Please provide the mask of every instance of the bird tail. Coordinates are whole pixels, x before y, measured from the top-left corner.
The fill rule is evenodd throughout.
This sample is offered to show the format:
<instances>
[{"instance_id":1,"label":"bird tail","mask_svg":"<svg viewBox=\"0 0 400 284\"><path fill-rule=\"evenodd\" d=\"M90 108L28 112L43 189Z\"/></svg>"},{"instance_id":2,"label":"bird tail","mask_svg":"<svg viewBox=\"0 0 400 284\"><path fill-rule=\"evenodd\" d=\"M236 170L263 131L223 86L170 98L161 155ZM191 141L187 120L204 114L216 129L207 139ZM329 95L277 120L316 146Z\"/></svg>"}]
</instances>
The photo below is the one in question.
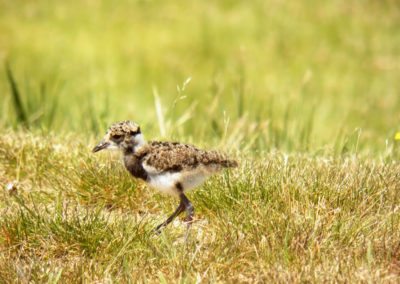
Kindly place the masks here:
<instances>
[{"instance_id":1,"label":"bird tail","mask_svg":"<svg viewBox=\"0 0 400 284\"><path fill-rule=\"evenodd\" d=\"M221 160L221 165L226 168L233 168L238 167L238 162L235 160L231 160L227 159L222 161Z\"/></svg>"}]
</instances>

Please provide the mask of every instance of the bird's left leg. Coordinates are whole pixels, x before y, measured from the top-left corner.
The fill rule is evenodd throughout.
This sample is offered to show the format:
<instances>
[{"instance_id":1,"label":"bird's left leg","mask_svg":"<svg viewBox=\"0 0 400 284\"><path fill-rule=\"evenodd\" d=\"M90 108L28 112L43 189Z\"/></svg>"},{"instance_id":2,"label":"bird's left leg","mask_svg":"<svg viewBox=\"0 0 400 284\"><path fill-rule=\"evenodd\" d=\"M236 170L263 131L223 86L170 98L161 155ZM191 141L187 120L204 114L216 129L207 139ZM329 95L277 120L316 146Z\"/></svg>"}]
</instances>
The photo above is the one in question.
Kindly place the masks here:
<instances>
[{"instance_id":1,"label":"bird's left leg","mask_svg":"<svg viewBox=\"0 0 400 284\"><path fill-rule=\"evenodd\" d=\"M193 220L194 212L194 208L192 204L188 198L182 193L179 196L181 200L181 201L184 205L187 213L187 217L185 218L185 222L189 223L188 224L188 226L190 226Z\"/></svg>"},{"instance_id":2,"label":"bird's left leg","mask_svg":"<svg viewBox=\"0 0 400 284\"><path fill-rule=\"evenodd\" d=\"M185 210L185 206L182 201L181 201L179 205L176 209L167 219L167 220L162 223L155 228L154 231L158 233L160 232L160 229L166 226L170 223L180 214Z\"/></svg>"}]
</instances>

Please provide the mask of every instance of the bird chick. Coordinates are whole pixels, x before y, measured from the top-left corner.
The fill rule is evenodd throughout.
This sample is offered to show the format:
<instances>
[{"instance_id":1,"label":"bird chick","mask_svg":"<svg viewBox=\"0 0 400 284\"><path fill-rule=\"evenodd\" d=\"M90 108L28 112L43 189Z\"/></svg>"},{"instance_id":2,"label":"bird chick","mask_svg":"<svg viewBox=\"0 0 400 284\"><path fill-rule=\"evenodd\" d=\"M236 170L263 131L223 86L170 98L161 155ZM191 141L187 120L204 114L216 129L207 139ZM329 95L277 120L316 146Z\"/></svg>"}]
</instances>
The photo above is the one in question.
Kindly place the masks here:
<instances>
[{"instance_id":1,"label":"bird chick","mask_svg":"<svg viewBox=\"0 0 400 284\"><path fill-rule=\"evenodd\" d=\"M177 142L170 142L154 141L146 142L140 128L136 123L129 121L123 121L112 124L99 144L93 148L93 152L97 152L105 149L118 149L122 151L124 164L127 170L136 178L143 180L152 187L162 192L179 197L180 201L179 205L174 212L164 222L157 226L155 230L159 232L161 228L165 227L184 211L188 214L185 219L189 227L193 220L194 212L194 208L192 204L185 194L189 190L201 185L207 178L225 168L237 167L237 162L216 151L207 151L199 149L194 146Z\"/></svg>"}]
</instances>

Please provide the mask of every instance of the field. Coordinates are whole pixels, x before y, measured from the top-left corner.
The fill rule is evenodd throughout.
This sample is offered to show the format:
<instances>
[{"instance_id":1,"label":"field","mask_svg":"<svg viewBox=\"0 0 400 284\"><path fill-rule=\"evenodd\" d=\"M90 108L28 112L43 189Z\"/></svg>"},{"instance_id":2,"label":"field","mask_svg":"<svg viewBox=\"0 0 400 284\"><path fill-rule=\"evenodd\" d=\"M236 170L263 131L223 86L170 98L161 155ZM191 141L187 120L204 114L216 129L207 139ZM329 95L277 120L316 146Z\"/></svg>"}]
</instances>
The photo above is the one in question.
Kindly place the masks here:
<instances>
[{"instance_id":1,"label":"field","mask_svg":"<svg viewBox=\"0 0 400 284\"><path fill-rule=\"evenodd\" d=\"M203 1L68 1L57 3L46 1L0 1L0 283L91 283L160 282L164 283L237 282L400 282L400 276L400 79L400 5L395 1L384 0L344 1L218 1L211 3ZM196 220L187 237L182 219L177 220L159 236L151 233L152 228L174 210L178 201L171 197L161 195L130 176L123 167L117 153L91 153L91 149L105 132L110 123L126 119L137 121L148 139L177 140L224 151L239 161L240 166L214 177L189 195L196 209Z\"/></svg>"}]
</instances>

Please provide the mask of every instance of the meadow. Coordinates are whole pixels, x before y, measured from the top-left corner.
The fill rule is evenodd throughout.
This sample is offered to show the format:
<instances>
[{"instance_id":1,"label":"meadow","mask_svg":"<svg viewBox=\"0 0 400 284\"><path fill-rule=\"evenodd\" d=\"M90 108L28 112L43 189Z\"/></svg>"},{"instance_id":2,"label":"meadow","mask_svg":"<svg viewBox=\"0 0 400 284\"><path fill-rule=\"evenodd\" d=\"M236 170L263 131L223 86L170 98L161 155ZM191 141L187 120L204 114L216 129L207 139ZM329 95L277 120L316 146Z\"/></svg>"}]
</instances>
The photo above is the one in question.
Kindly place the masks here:
<instances>
[{"instance_id":1,"label":"meadow","mask_svg":"<svg viewBox=\"0 0 400 284\"><path fill-rule=\"evenodd\" d=\"M231 282L398 282L400 278L400 122L400 32L400 4L391 0L335 1L237 1L223 0L210 3L202 1L79 1L56 2L44 1L0 1L0 283L116 283L155 282L170 283ZM239 167L214 177L189 195L196 209L196 219L185 241L185 225L178 219L158 237L150 231L174 209L178 200L159 194L128 175L116 153L91 154L91 150L112 122L126 119L137 121L148 139L176 140L223 151L239 160Z\"/></svg>"}]
</instances>

